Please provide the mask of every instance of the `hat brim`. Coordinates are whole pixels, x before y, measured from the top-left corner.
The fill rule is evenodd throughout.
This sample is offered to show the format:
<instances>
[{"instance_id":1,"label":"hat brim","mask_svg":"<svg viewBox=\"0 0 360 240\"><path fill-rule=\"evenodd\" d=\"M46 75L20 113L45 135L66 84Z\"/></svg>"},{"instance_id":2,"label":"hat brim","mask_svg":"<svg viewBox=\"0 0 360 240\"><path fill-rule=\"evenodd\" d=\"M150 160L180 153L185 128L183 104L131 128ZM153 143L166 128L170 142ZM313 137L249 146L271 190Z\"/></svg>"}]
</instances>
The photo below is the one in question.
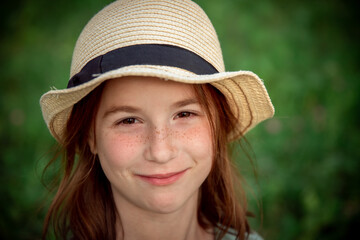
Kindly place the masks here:
<instances>
[{"instance_id":1,"label":"hat brim","mask_svg":"<svg viewBox=\"0 0 360 240\"><path fill-rule=\"evenodd\" d=\"M51 133L56 140L62 143L64 129L71 112L73 106L84 97L103 82L110 79L118 78L128 76L134 76L155 77L167 80L191 84L203 84L208 83L212 85L222 92L229 104L231 109L238 120L237 126L229 136L229 141L235 140L240 136L244 134L262 121L271 117L274 115L274 108L267 91L261 79L255 73L248 71L224 72L208 75L198 75L178 68L162 66L146 65L136 65L121 68L104 73L100 75L88 82L72 88L60 90L51 90L43 95L40 100L40 103L44 119Z\"/></svg>"}]
</instances>

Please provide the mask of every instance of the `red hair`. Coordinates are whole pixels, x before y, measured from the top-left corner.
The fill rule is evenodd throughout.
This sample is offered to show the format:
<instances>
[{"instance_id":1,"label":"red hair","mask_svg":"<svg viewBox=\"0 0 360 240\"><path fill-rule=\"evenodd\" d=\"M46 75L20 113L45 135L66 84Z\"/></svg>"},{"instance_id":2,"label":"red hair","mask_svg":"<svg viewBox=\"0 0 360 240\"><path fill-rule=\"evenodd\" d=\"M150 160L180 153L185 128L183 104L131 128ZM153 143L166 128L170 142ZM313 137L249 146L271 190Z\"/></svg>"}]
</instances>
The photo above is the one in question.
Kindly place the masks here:
<instances>
[{"instance_id":1,"label":"red hair","mask_svg":"<svg viewBox=\"0 0 360 240\"><path fill-rule=\"evenodd\" d=\"M238 239L244 239L246 233L250 232L249 224L246 217L247 207L246 199L241 182L234 164L230 160L228 148L228 137L231 131L233 131L238 120L233 114L224 96L219 90L208 84L203 85L195 85L195 91L200 102L207 113L213 134L213 140L214 160L211 172L201 187L201 192L199 201L198 216L198 220L201 226L205 229L215 226L219 229L218 239L222 239L230 227L236 230ZM239 194L235 194L237 189Z\"/></svg>"},{"instance_id":2,"label":"red hair","mask_svg":"<svg viewBox=\"0 0 360 240\"><path fill-rule=\"evenodd\" d=\"M58 187L57 192L51 204L45 219L43 233L43 240L48 236L51 227L56 237L63 239L116 239L115 225L117 214L109 181L103 172L97 157L92 154L88 142L90 130L94 128L95 120L104 85L103 83L80 101L74 105L69 119L67 123L62 145L60 150L63 154ZM216 238L221 239L231 227L235 230L238 239L245 239L246 233L250 232L246 214L247 207L245 195L235 168L229 157L227 142L227 136L234 128L237 118L233 115L225 98L218 90L209 84L193 85L198 99L208 116L213 136L214 156L212 170L200 189L198 213L198 222L204 229L209 230L215 227L218 229ZM44 175L49 166L55 163L58 158L54 157L44 170ZM236 194L234 190L239 190L240 194Z\"/></svg>"}]
</instances>

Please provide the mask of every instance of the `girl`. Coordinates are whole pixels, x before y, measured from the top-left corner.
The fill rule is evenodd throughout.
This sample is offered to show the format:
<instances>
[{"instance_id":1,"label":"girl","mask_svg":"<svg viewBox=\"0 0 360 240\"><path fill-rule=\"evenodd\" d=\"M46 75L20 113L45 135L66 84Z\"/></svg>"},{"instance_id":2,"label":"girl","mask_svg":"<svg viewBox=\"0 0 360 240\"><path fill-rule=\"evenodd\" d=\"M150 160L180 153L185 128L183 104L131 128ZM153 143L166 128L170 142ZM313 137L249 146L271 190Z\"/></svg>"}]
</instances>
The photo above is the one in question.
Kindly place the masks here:
<instances>
[{"instance_id":1,"label":"girl","mask_svg":"<svg viewBox=\"0 0 360 240\"><path fill-rule=\"evenodd\" d=\"M57 237L63 239L259 239L258 235L251 231L247 218L246 198L228 155L227 144L242 137L246 132L262 121L273 116L274 109L264 85L257 75L249 71L225 72L220 46L216 33L209 19L200 7L189 0L118 0L109 5L94 16L84 28L76 44L71 65L71 76L67 89L50 91L43 95L40 101L44 119L51 133L59 143L64 153L60 183L45 220L43 238L47 237L51 225Z\"/></svg>"}]
</instances>

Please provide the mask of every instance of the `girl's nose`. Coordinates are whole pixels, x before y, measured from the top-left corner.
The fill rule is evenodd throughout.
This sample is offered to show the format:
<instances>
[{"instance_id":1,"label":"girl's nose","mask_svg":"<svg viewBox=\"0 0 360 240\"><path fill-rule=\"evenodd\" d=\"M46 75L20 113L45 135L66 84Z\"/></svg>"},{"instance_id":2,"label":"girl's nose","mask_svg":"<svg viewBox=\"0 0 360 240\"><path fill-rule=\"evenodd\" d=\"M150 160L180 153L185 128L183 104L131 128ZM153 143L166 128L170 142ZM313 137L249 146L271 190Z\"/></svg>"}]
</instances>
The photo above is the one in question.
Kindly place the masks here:
<instances>
[{"instance_id":1,"label":"girl's nose","mask_svg":"<svg viewBox=\"0 0 360 240\"><path fill-rule=\"evenodd\" d=\"M173 139L174 136L169 128L164 128L160 129L158 128L154 128L149 131L149 133L147 142L147 146L145 152L145 158L146 160L155 162L160 163L166 163L176 157L177 152Z\"/></svg>"}]
</instances>

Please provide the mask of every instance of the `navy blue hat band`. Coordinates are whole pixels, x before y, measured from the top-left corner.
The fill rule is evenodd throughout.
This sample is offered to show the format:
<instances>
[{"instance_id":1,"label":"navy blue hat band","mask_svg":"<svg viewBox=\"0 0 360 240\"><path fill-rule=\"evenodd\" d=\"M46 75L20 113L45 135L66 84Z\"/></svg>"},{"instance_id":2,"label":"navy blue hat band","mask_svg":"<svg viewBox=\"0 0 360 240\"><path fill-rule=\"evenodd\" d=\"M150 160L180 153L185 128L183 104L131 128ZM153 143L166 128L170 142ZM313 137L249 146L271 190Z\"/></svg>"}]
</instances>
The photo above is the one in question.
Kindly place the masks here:
<instances>
[{"instance_id":1,"label":"navy blue hat band","mask_svg":"<svg viewBox=\"0 0 360 240\"><path fill-rule=\"evenodd\" d=\"M201 75L218 73L214 66L196 54L188 50L176 46L152 44L145 44L141 45L135 45L116 49L95 58L90 61L82 68L80 72L74 75L69 81L67 88L78 86L95 78L100 74L123 67L134 65L155 65L175 67L187 70L196 74Z\"/></svg>"}]
</instances>

